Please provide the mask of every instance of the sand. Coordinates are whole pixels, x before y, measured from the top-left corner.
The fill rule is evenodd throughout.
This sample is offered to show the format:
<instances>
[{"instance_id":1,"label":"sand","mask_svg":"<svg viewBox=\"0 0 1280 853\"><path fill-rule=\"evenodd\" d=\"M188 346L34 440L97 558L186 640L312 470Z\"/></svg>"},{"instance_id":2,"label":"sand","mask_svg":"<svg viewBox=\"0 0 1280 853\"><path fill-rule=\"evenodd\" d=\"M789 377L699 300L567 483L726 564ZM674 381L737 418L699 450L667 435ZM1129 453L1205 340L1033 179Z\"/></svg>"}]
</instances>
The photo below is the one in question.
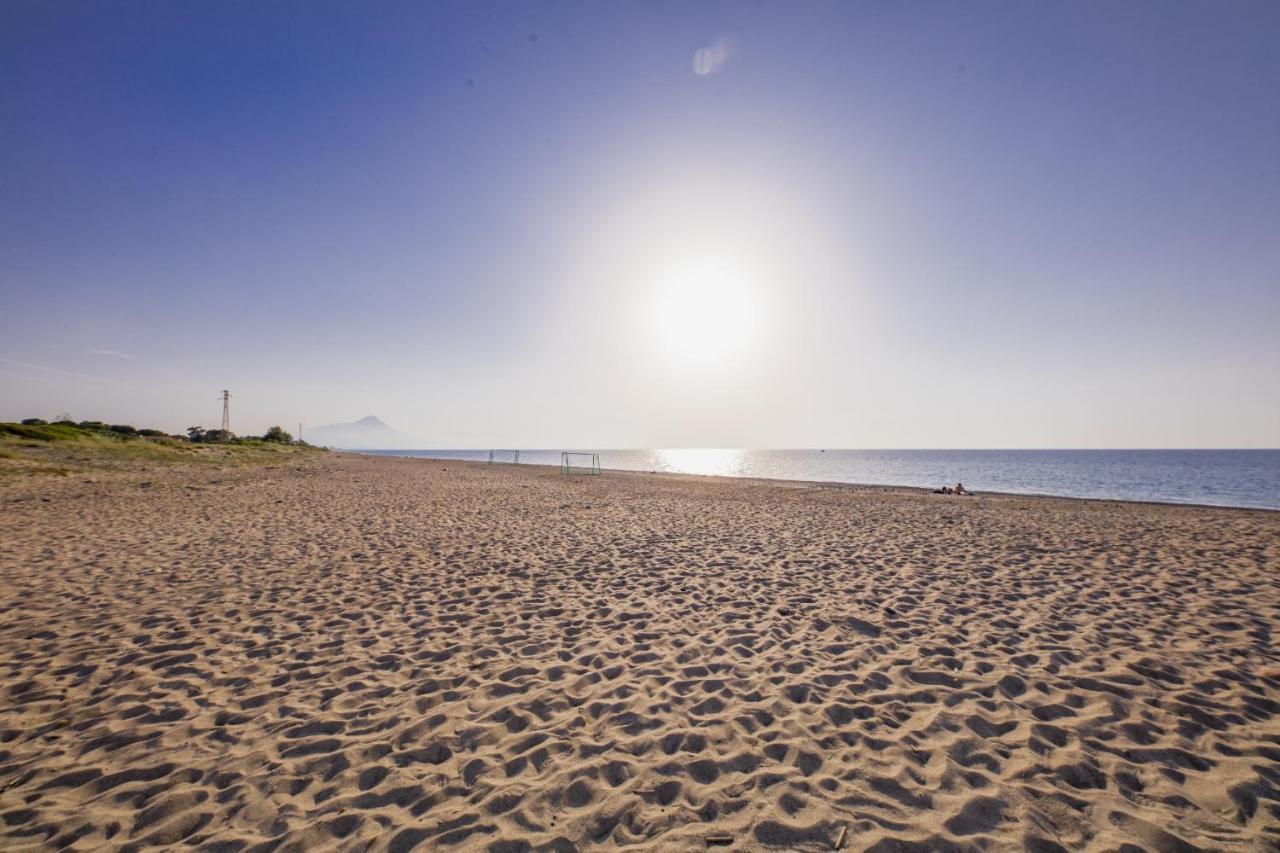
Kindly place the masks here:
<instances>
[{"instance_id":1,"label":"sand","mask_svg":"<svg viewBox=\"0 0 1280 853\"><path fill-rule=\"evenodd\" d=\"M567 478L552 469L333 455L288 467L162 471L8 482L0 490L0 848L26 850L194 845L208 850L760 850L1280 850L1280 664L1272 641L1280 624L1280 513L988 496L968 499L911 492L630 474Z\"/></svg>"}]
</instances>

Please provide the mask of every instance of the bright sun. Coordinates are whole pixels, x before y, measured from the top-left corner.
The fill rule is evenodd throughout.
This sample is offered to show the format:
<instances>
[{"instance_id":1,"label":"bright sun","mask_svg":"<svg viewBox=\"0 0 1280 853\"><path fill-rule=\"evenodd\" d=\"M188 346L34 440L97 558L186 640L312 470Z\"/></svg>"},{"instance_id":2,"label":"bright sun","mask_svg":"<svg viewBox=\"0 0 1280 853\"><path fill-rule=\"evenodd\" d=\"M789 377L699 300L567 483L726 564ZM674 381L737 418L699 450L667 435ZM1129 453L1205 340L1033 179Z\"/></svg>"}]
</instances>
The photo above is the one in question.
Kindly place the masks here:
<instances>
[{"instance_id":1,"label":"bright sun","mask_svg":"<svg viewBox=\"0 0 1280 853\"><path fill-rule=\"evenodd\" d=\"M761 293L752 271L744 265L720 257L707 256L681 260L656 275L650 293L650 308L646 323L654 348L654 355L676 371L719 371L745 358L750 352L761 326Z\"/></svg>"}]
</instances>

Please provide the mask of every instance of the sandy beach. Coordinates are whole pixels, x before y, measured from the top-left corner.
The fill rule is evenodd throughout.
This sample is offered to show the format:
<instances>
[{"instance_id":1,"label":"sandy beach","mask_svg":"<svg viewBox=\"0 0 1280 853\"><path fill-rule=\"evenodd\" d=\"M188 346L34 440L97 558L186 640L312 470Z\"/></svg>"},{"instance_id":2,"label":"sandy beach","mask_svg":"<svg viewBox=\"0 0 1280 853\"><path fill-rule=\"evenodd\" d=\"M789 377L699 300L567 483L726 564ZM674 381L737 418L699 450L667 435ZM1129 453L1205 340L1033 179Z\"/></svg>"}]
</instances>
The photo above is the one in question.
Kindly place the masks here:
<instances>
[{"instance_id":1,"label":"sandy beach","mask_svg":"<svg viewBox=\"0 0 1280 853\"><path fill-rule=\"evenodd\" d=\"M191 846L209 850L921 850L1280 850L1280 513L995 496L960 498L894 490L612 473L569 479L552 469L330 454L282 466L177 469L8 480L0 485L0 841L6 851Z\"/></svg>"}]
</instances>

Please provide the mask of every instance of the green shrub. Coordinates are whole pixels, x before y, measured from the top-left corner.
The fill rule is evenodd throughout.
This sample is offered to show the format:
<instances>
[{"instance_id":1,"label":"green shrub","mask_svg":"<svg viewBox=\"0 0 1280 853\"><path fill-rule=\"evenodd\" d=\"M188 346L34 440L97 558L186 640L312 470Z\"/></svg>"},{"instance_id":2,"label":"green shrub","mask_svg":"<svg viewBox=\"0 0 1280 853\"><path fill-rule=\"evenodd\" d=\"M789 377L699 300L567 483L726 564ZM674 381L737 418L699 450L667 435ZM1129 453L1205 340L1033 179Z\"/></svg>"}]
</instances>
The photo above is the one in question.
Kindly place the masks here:
<instances>
[{"instance_id":1,"label":"green shrub","mask_svg":"<svg viewBox=\"0 0 1280 853\"><path fill-rule=\"evenodd\" d=\"M38 425L28 425L12 423L0 423L0 435L10 435L25 439L48 442L49 441L72 440L85 437L85 432L78 427L54 424Z\"/></svg>"},{"instance_id":2,"label":"green shrub","mask_svg":"<svg viewBox=\"0 0 1280 853\"><path fill-rule=\"evenodd\" d=\"M279 426L271 426L261 439L268 442L287 443L292 443L293 440L292 435Z\"/></svg>"},{"instance_id":3,"label":"green shrub","mask_svg":"<svg viewBox=\"0 0 1280 853\"><path fill-rule=\"evenodd\" d=\"M40 426L48 424L44 419L38 418L29 418L21 420L21 425L32 426Z\"/></svg>"}]
</instances>

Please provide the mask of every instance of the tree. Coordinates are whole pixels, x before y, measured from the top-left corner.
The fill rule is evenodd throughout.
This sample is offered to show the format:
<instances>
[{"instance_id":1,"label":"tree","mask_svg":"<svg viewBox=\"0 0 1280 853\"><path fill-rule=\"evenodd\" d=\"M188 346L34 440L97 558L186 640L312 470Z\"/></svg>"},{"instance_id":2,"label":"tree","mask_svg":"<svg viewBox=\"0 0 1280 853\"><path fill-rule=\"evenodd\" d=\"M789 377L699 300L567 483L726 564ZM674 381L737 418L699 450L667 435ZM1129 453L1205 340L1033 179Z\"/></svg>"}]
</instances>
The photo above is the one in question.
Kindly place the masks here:
<instances>
[{"instance_id":1,"label":"tree","mask_svg":"<svg viewBox=\"0 0 1280 853\"><path fill-rule=\"evenodd\" d=\"M192 426L187 428L188 439L193 442L203 442L206 430L201 426Z\"/></svg>"},{"instance_id":2,"label":"tree","mask_svg":"<svg viewBox=\"0 0 1280 853\"><path fill-rule=\"evenodd\" d=\"M283 443L293 443L292 435L279 426L271 426L268 430L262 437L264 441Z\"/></svg>"}]
</instances>

